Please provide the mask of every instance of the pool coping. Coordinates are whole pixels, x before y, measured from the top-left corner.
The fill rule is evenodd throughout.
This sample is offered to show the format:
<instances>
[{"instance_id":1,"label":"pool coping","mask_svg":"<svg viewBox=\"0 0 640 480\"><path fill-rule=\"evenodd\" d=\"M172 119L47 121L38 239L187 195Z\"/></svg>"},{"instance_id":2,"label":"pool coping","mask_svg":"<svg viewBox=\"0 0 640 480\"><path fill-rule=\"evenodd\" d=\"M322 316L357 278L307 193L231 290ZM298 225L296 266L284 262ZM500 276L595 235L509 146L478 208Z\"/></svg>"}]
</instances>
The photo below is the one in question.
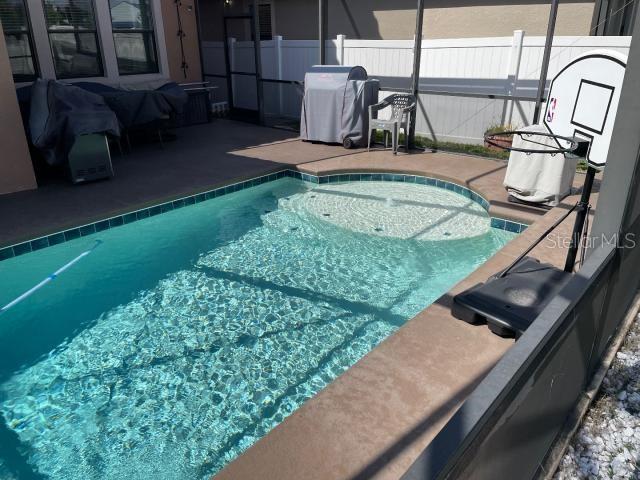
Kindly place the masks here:
<instances>
[{"instance_id":1,"label":"pool coping","mask_svg":"<svg viewBox=\"0 0 640 480\"><path fill-rule=\"evenodd\" d=\"M226 195L284 178L293 178L318 185L345 182L378 181L389 182L412 183L440 188L460 194L483 207L489 213L490 203L485 197L469 188L450 181L428 176L388 172L370 172L336 173L320 175L313 175L288 168L279 171L224 185L213 189L157 204L60 231L0 248L0 262L83 237L128 224L187 206L218 198ZM527 224L498 217L491 216L491 227L519 234L527 228Z\"/></svg>"}]
</instances>

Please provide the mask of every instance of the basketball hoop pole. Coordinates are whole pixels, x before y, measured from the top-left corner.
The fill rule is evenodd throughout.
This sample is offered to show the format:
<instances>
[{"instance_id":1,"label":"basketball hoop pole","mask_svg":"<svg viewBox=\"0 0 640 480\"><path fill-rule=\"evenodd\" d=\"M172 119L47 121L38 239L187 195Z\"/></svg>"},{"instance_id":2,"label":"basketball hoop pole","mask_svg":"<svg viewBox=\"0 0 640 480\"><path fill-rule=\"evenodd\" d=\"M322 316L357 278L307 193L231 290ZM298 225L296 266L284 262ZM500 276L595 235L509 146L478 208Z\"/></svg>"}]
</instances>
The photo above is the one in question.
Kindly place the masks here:
<instances>
[{"instance_id":1,"label":"basketball hoop pole","mask_svg":"<svg viewBox=\"0 0 640 480\"><path fill-rule=\"evenodd\" d=\"M589 207L589 202L596 171L592 166L588 166L580 201L577 206L577 212L571 238L571 244L567 256L564 271L569 273L573 272L581 240L584 234L588 233L583 231Z\"/></svg>"}]
</instances>

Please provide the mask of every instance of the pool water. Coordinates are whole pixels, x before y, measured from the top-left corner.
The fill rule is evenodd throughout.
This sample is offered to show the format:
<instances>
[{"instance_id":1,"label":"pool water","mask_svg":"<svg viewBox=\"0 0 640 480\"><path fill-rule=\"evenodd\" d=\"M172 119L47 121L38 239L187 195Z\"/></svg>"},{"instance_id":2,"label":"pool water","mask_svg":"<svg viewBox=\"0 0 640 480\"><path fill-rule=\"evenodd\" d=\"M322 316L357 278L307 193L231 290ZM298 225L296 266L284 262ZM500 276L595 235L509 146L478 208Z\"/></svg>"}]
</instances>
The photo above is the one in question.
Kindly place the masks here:
<instances>
[{"instance_id":1,"label":"pool water","mask_svg":"<svg viewBox=\"0 0 640 480\"><path fill-rule=\"evenodd\" d=\"M316 185L286 178L0 262L0 307L102 239L94 251L39 291L0 316L0 478L105 479L206 479L227 464L402 325L503 247L515 234L492 228L485 210L463 196L433 187L376 182Z\"/></svg>"}]
</instances>

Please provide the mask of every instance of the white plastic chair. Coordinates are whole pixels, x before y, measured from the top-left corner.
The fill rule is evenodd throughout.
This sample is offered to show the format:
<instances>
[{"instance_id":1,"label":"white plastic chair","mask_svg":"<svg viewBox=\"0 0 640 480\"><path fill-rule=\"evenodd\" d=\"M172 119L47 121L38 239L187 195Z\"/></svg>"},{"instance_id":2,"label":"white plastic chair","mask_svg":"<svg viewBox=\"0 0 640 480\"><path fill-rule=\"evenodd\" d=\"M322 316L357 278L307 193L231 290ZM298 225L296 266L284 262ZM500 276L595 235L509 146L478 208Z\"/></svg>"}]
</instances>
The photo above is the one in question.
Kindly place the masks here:
<instances>
[{"instance_id":1,"label":"white plastic chair","mask_svg":"<svg viewBox=\"0 0 640 480\"><path fill-rule=\"evenodd\" d=\"M407 154L409 151L409 125L411 114L416 108L416 101L415 96L408 94L392 94L384 99L383 101L369 107L369 123L368 150L370 150L372 134L377 130L384 130L385 146L387 148L387 132L390 132L392 137L392 147L394 155L397 154L400 129L403 129L405 134L405 147ZM389 107L392 109L390 119L378 119L378 112Z\"/></svg>"}]
</instances>

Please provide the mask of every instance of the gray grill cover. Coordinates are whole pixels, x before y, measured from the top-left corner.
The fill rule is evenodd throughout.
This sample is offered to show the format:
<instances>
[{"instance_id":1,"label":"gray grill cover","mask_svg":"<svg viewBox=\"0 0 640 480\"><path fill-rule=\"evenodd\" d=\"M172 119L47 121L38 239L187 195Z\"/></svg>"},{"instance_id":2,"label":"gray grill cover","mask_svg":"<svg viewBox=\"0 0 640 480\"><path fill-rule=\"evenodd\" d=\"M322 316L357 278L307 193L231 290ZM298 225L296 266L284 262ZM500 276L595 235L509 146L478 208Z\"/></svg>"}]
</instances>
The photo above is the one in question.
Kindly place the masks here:
<instances>
[{"instance_id":1,"label":"gray grill cover","mask_svg":"<svg viewBox=\"0 0 640 480\"><path fill-rule=\"evenodd\" d=\"M366 71L363 67L339 66L314 66L305 74L305 90L302 107L300 133L303 140L318 141L329 143L342 143L348 136L355 145L362 146L366 145L366 137L368 133L368 107L378 102L379 81L375 80L368 80Z\"/></svg>"}]
</instances>

